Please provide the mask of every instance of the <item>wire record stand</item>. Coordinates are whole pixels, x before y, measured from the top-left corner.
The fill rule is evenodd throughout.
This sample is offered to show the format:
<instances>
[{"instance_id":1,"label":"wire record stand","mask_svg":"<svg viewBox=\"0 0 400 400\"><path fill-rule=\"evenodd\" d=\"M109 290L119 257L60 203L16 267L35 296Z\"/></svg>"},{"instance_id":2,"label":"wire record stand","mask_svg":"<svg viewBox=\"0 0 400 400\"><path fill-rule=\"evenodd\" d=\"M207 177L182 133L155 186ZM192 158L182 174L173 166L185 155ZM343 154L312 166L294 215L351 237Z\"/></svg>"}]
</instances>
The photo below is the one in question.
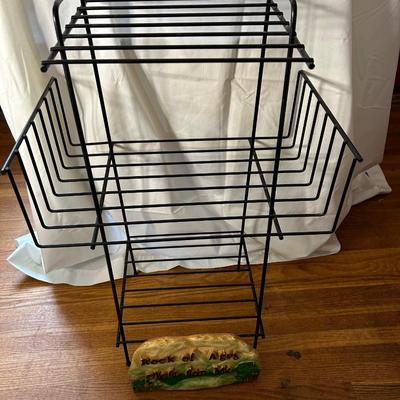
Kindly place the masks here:
<instances>
[{"instance_id":1,"label":"wire record stand","mask_svg":"<svg viewBox=\"0 0 400 400\"><path fill-rule=\"evenodd\" d=\"M128 366L130 362L128 345L144 342L143 329L153 328L156 337L168 333L169 324L190 327L192 333L215 328L216 332L230 331L251 339L255 348L263 334L262 313L271 237L331 234L336 230L347 193L356 165L362 158L304 71L298 71L295 87L291 82L295 63L314 68L314 62L296 36L297 10L296 0L182 0L110 1L84 0L64 28L60 21L60 7L64 0L56 0L52 10L58 42L42 65L43 73L53 64L62 65L71 104L64 103L58 81L51 79L2 169L8 176L35 244L42 249L103 246L118 323L117 346L122 346ZM113 140L99 68L106 64L177 64L181 63L253 64L257 72L251 129L240 136L191 137L179 139L136 139L127 131L125 140ZM105 140L97 142L87 141L71 72L75 64L86 64L92 69L104 126ZM270 62L281 68L282 97L277 111L276 132L268 137L258 132L264 72ZM141 272L140 264L174 262L206 261L217 258L234 259L236 265L213 269L173 269L169 271L150 273ZM40 243L33 226L50 232L71 228L90 233L86 242ZM190 208L196 217L134 220L129 212L143 212L172 207ZM248 240L263 240L265 249L259 285L255 285L248 252ZM126 246L124 272L119 294L114 278L111 249L115 245ZM221 216L206 216L204 208L211 205L234 207L242 212ZM146 259L140 256L143 249L155 251L180 251L178 258L165 257ZM233 249L225 256L207 255L207 248L217 246ZM121 240L111 240L110 229L119 227L125 232ZM21 168L25 183L18 181L13 173L14 163ZM131 200L136 193L155 200L141 203ZM306 230L311 220L323 221L322 228ZM225 220L238 228L228 231L217 228ZM206 178L210 185L193 186L194 178ZM290 221L305 221L302 229L290 229ZM196 194L191 201L175 201L173 194L184 200L187 192ZM218 185L218 179L241 178L241 184L229 184L229 179ZM265 205L266 212L250 213L253 205ZM222 198L211 195L216 193L235 192L235 197ZM204 222L212 222L215 229L210 231L200 228ZM286 2L291 12L286 17L279 7ZM260 229L246 229L250 221L257 221ZM105 216L111 211L121 217L111 220ZM80 173L82 178L72 180L70 173ZM137 287L138 280L147 280L148 284ZM150 225L157 228L150 230L136 230ZM184 318L176 318L178 310L183 310ZM299 205L312 204L305 212ZM71 184L85 189L72 191ZM33 209L27 203L26 189ZM207 305L211 315L203 313ZM178 302L175 296L182 291Z\"/></svg>"}]
</instances>

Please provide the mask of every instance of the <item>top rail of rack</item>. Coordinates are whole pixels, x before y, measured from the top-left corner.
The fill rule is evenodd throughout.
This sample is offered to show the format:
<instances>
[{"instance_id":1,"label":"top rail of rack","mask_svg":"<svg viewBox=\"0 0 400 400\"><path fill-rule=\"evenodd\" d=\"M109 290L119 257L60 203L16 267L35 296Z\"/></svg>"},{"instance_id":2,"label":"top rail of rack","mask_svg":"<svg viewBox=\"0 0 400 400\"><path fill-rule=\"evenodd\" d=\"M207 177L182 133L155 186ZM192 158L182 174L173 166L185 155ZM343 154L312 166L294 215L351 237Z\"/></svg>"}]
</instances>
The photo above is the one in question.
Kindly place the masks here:
<instances>
[{"instance_id":1,"label":"top rail of rack","mask_svg":"<svg viewBox=\"0 0 400 400\"><path fill-rule=\"evenodd\" d=\"M307 64L310 69L314 68L314 61L296 35L297 17L297 0L214 0L162 0L156 1L112 0L105 3L97 0L81 0L81 4L63 30L60 17L61 7L64 0L56 0L53 7L53 17L58 42L50 50L49 57L42 62L42 71L46 72L52 64L115 64L212 63L291 63L298 62ZM290 17L288 21L278 5L284 1L290 2ZM297 51L297 56L293 56L293 50Z\"/></svg>"}]
</instances>

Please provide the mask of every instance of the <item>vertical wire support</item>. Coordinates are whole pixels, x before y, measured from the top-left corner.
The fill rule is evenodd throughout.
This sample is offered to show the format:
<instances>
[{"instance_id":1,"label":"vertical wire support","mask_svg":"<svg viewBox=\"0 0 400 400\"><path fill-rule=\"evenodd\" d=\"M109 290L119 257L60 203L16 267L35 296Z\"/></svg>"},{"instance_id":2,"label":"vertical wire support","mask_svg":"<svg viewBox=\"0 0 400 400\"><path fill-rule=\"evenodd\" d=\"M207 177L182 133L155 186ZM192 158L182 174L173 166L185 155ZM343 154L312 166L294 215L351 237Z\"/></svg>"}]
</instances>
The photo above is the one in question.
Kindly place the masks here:
<instances>
[{"instance_id":1,"label":"vertical wire support","mask_svg":"<svg viewBox=\"0 0 400 400\"><path fill-rule=\"evenodd\" d=\"M251 288L254 301L255 308L256 314L258 311L258 301L256 289L253 275L251 267L250 261L246 244L246 243L245 239L243 243L243 248L247 266L248 267L248 271L249 279L251 283ZM262 336L262 338L265 338L265 334L264 327L262 322L261 320L260 331L256 334Z\"/></svg>"},{"instance_id":2,"label":"vertical wire support","mask_svg":"<svg viewBox=\"0 0 400 400\"><path fill-rule=\"evenodd\" d=\"M23 200L17 184L15 180L11 170L9 169L7 172L8 177L14 191L16 195L17 201L21 209L24 218L31 236L35 245L39 248L41 248L41 247L36 237L36 235L31 222ZM19 152L17 153L18 161L22 166L22 159Z\"/></svg>"},{"instance_id":3,"label":"vertical wire support","mask_svg":"<svg viewBox=\"0 0 400 400\"><path fill-rule=\"evenodd\" d=\"M250 146L248 168L247 172L245 193L240 234L241 235L240 240L238 258L238 269L240 271L242 254L244 242L244 236L246 220L248 200L249 196L249 189L252 173L251 175L253 160L253 155L257 131L258 119L261 96L265 62L261 61L259 67L255 102L253 119L252 132L250 142ZM272 0L267 0L266 7L266 13L264 27L264 33L262 39L262 44L267 45L269 26L269 12L272 6ZM261 54L260 58L264 59L266 54L266 49L265 46L261 49Z\"/></svg>"},{"instance_id":4,"label":"vertical wire support","mask_svg":"<svg viewBox=\"0 0 400 400\"><path fill-rule=\"evenodd\" d=\"M104 96L98 65L94 62L92 66L95 78L97 92L98 92L99 99L106 135L109 148L109 152L119 199L123 220L125 224L124 226L126 237L128 243L130 238L129 229L127 224L128 220L124 203L121 186L119 178L118 168L117 166L112 142L111 133ZM82 12L84 21L87 26L85 29L88 36L88 43L91 48L90 53L91 59L96 60L95 50L93 49L94 43L91 35L90 22L87 16L86 4L86 0L81 0ZM130 255L135 275L136 273L136 267L132 249L130 246Z\"/></svg>"},{"instance_id":5,"label":"vertical wire support","mask_svg":"<svg viewBox=\"0 0 400 400\"><path fill-rule=\"evenodd\" d=\"M66 50L60 50L60 58L64 61L63 68L72 109L80 144L82 149L82 154L94 205L98 222L100 226L100 233L103 244L107 268L110 278L115 308L122 339L123 339L124 353L127 365L130 365L130 359L125 339L124 329L122 323L122 318L120 310L118 297L114 277L111 258L107 243L107 239L102 217L102 213L98 197L97 199L96 189L87 148L76 97L71 74L67 60ZM63 36L60 19L59 9L63 0L56 0L53 7L53 17L57 38L60 45L64 46Z\"/></svg>"},{"instance_id":6,"label":"vertical wire support","mask_svg":"<svg viewBox=\"0 0 400 400\"><path fill-rule=\"evenodd\" d=\"M109 178L111 166L111 156L109 155L107 162L103 183L100 200L100 204L101 210L104 206L104 205L106 194ZM95 250L98 236L99 228L99 222L100 221L96 220L96 226L93 232L92 239L91 250Z\"/></svg>"},{"instance_id":7,"label":"vertical wire support","mask_svg":"<svg viewBox=\"0 0 400 400\"><path fill-rule=\"evenodd\" d=\"M350 184L352 180L357 162L357 158L354 158L352 162L348 176L346 181L338 208L337 212L332 229L332 232L335 232L337 227L342 210L348 191Z\"/></svg>"},{"instance_id":8,"label":"vertical wire support","mask_svg":"<svg viewBox=\"0 0 400 400\"><path fill-rule=\"evenodd\" d=\"M120 305L121 318L123 318L125 300L126 286L127 279L128 257L128 247L132 250L130 243L127 243L127 247L126 252L124 259L124 266L122 282L121 289L120 300L119 307ZM118 327L116 339L116 346L119 347L121 342L121 332L118 325Z\"/></svg>"},{"instance_id":9,"label":"vertical wire support","mask_svg":"<svg viewBox=\"0 0 400 400\"><path fill-rule=\"evenodd\" d=\"M262 167L257 154L257 152L254 148L253 155L253 156L261 183L262 184L264 193L268 203L270 203L271 198L269 192L267 183L263 172ZM276 215L275 209L270 209L270 214L272 219L273 218L276 231L280 240L283 240L284 238L278 219Z\"/></svg>"},{"instance_id":10,"label":"vertical wire support","mask_svg":"<svg viewBox=\"0 0 400 400\"><path fill-rule=\"evenodd\" d=\"M281 107L279 124L276 148L270 200L270 210L274 210L276 195L280 161L284 132L289 90L292 64L288 61L286 64ZM263 306L267 272L269 260L269 253L270 249L273 218L268 218L267 227L267 232L265 244L264 255L259 295L258 300L258 307L256 327L253 346L256 349L258 342L258 334L262 321L262 312ZM292 11L289 38L289 44L295 43L296 37L297 8L297 4L295 0L291 0ZM290 60L293 56L293 48L288 48L287 57Z\"/></svg>"}]
</instances>

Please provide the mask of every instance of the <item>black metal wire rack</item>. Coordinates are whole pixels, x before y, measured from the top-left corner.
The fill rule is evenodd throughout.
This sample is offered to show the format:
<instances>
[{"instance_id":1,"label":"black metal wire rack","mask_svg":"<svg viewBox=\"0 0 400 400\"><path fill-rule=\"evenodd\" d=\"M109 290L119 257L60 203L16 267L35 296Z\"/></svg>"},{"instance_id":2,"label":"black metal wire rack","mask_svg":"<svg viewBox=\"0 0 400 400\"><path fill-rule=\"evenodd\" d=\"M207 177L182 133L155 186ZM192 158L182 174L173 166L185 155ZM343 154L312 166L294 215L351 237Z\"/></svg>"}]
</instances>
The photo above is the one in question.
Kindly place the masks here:
<instances>
[{"instance_id":1,"label":"black metal wire rack","mask_svg":"<svg viewBox=\"0 0 400 400\"><path fill-rule=\"evenodd\" d=\"M293 63L303 63L314 69L314 62L296 36L297 2L289 0L291 11L289 21L279 7L280 1L199 0L107 1L83 0L63 31L60 19L61 0L55 0L53 12L58 42L42 65L44 72L52 65L62 65L70 101L65 104L57 79L51 79L1 171L8 176L35 244L40 248L103 247L111 284L118 322L117 346L123 345L126 361L130 363L128 345L141 342L140 328L151 325L158 334L162 325L182 323L198 329L198 323L223 322L224 331L230 325L240 336L253 338L254 348L264 334L262 311L271 237L331 234L336 230L356 164L363 160L305 71L299 71L290 104L289 97ZM178 63L254 63L257 67L256 90L251 131L242 135L169 139L135 139L129 131L124 140L113 140L99 69L99 64L174 64ZM86 140L70 67L74 64L88 64L92 66L104 126L105 140L94 142ZM283 64L282 95L276 134L259 135L258 127L265 63ZM231 259L233 266L214 269L177 270L148 273L141 272L146 264L184 263ZM46 230L78 229L87 240L66 242L41 242L34 227ZM260 287L256 288L248 250L248 240L264 240L264 252ZM120 296L115 283L110 246L126 245L123 281ZM191 209L191 217L164 216L148 218L148 212L172 208ZM32 209L26 204L23 185L14 178L13 165L21 167ZM173 315L176 308L187 308L186 318L156 318L156 310L163 309L162 315ZM214 314L193 318L197 310L205 305L214 305ZM210 206L225 207L228 211L221 216L206 212ZM217 246L231 250L223 255L209 254L206 250ZM187 295L186 301L176 301L170 293L181 291ZM170 278L171 285L157 287L157 277ZM243 313L229 312L229 305L240 303ZM111 237L110 231L118 227L124 232L121 238ZM220 292L220 299L208 301L208 293ZM135 312L140 310L153 318L138 319ZM149 283L145 287L135 287L138 278ZM173 250L179 252L176 258L164 254ZM197 183L197 178L207 178L206 185ZM220 199L215 193L229 193L228 197ZM68 108L72 109L73 121L68 118ZM145 227L157 227L149 233ZM114 212L112 220L106 215Z\"/></svg>"}]
</instances>

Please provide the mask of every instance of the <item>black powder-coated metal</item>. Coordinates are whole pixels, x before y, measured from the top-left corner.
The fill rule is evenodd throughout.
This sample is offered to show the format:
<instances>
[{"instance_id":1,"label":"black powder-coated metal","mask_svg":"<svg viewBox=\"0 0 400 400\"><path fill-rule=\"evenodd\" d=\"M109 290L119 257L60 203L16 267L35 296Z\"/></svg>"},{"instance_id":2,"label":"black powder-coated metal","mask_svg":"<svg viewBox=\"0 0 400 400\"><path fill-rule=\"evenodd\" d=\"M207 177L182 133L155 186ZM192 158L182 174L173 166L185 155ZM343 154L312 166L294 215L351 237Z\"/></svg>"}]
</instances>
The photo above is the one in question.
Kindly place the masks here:
<instances>
[{"instance_id":1,"label":"black powder-coated metal","mask_svg":"<svg viewBox=\"0 0 400 400\"><path fill-rule=\"evenodd\" d=\"M117 346L123 345L126 362L130 363L128 345L143 342L145 338L126 337L126 327L176 324L254 320L255 326L253 333L238 331L239 336L252 339L255 348L260 337L265 337L262 316L271 239L307 235L327 235L336 231L356 164L363 159L306 73L298 72L290 114L288 113L292 64L301 62L314 69L314 62L296 36L297 1L290 0L291 14L288 21L279 7L281 1L261 0L247 3L231 0L209 3L202 0L163 0L143 2L112 0L105 5L96 0L83 0L63 32L60 17L61 0L55 0L53 11L57 40L41 68L44 73L53 64L62 64L74 122L69 121L58 81L51 78L27 123L1 170L1 174L7 174L34 242L40 248L103 247L118 323ZM258 66L251 133L238 136L161 139L134 139L128 131L124 140L114 140L99 70L99 64L150 64L186 63L254 63ZM85 136L70 68L73 64L87 64L92 66L106 140L91 143ZM257 134L266 63L283 63L285 67L277 133ZM212 315L205 317L160 319L153 315L147 320L133 320L125 315L128 310L170 309L172 317L179 307L219 306L254 303L254 312L227 316ZM180 207L202 210L209 206L240 206L242 213L220 217L197 214L190 218L132 219L127 212L157 210L167 207ZM185 201L131 202L129 196L139 194L191 192L205 194L224 190L243 194L240 198ZM173 270L145 274L137 266L143 264L231 258L233 266L215 269ZM34 229L33 215L42 230L79 229L88 233L88 241L63 243L41 243ZM255 284L246 241L250 238L264 240L264 255L259 289ZM170 231L169 227L211 222L238 221L242 227L236 230ZM184 291L186 300L142 303L129 300L133 294ZM110 251L111 245L126 245L123 278L118 296ZM296 230L285 229L284 221L329 217L333 220L324 229ZM243 184L226 184L188 185L185 179L227 177L243 177ZM293 205L318 201L322 207L309 212L279 212L279 205ZM156 278L173 279L170 286L132 287L132 281ZM207 290L246 290L237 298L207 299ZM160 251L173 249L186 251L185 256L144 258L147 250ZM193 255L193 250L215 248L214 239L221 248L233 248L229 255ZM31 212L25 201L25 190L14 177L13 168L19 164L31 202ZM260 232L246 232L246 223L251 220L265 220L265 229ZM239 278L237 283L208 283L201 278L205 276ZM120 226L125 234L122 240L111 239L107 229ZM145 234L132 231L149 224L165 230ZM278 192L282 187L291 190L302 189L302 195L282 196ZM121 218L110 223L104 216L109 211L120 212ZM124 146L133 147L152 144L151 150L120 150ZM52 216L63 222L63 217L72 216L79 223L50 222ZM251 213L249 206L267 205L267 212ZM127 182L145 182L144 188L125 189ZM338 207L333 211L332 199L336 190L341 192ZM181 284L183 277L199 278L199 284ZM204 292L203 300L189 298L192 290ZM159 167L172 167L173 173L152 172ZM134 51L153 52L149 57L134 57ZM232 38L246 38L246 43L233 42ZM192 50L200 51L199 56L187 55ZM74 58L70 55L77 51L85 55ZM117 196L111 205L106 201L110 196ZM87 189L71 189L72 183ZM165 43L164 38L174 38L174 43ZM180 50L179 56L170 56L174 50ZM251 196L258 188L260 192L255 198ZM215 170L214 166L224 166L224 170ZM87 44L75 42L86 38Z\"/></svg>"}]
</instances>

